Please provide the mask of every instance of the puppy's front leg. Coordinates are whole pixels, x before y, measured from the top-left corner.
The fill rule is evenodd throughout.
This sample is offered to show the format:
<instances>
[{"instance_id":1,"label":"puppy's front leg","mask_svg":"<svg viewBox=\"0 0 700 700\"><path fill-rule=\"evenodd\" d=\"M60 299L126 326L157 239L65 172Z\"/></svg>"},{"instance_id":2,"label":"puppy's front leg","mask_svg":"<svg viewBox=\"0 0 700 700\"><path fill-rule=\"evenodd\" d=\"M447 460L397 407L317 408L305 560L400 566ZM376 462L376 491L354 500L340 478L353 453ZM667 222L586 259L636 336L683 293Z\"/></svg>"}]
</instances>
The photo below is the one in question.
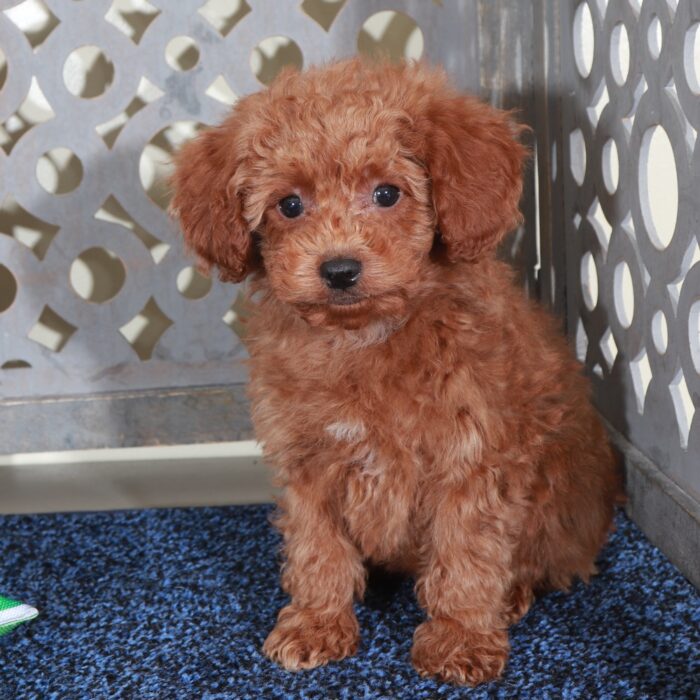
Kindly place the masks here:
<instances>
[{"instance_id":1,"label":"puppy's front leg","mask_svg":"<svg viewBox=\"0 0 700 700\"><path fill-rule=\"evenodd\" d=\"M457 488L452 488L436 503L432 526L426 534L425 562L417 582L418 600L428 613L428 620L416 628L411 656L414 666L422 676L434 676L452 683L475 685L498 677L503 671L509 651L508 635L504 620L506 594L511 580L510 565L511 552L504 526L504 506L494 502L497 498L485 488L492 483L481 485L476 481Z\"/></svg>"},{"instance_id":2,"label":"puppy's front leg","mask_svg":"<svg viewBox=\"0 0 700 700\"><path fill-rule=\"evenodd\" d=\"M291 596L291 603L280 611L276 625L264 643L263 650L267 656L289 670L309 669L351 655L356 651L359 638L359 627L352 608L354 596L361 597L364 591L365 573L360 554L344 533L340 521L335 518L331 504L313 485L288 487L281 503L283 513L277 522L284 536L286 561L283 568L282 585Z\"/></svg>"}]
</instances>

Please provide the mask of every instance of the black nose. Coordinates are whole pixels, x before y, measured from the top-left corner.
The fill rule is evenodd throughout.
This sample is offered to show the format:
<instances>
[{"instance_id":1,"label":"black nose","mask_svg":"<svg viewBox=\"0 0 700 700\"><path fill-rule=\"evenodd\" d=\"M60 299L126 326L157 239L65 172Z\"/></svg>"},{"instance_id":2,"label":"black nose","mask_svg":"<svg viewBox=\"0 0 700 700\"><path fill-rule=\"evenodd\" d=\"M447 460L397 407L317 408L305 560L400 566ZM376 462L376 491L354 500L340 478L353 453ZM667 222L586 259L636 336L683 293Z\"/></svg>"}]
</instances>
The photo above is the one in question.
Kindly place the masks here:
<instances>
[{"instance_id":1,"label":"black nose","mask_svg":"<svg viewBox=\"0 0 700 700\"><path fill-rule=\"evenodd\" d=\"M362 266L360 262L353 259L339 258L335 258L322 263L320 267L320 275L331 289L344 290L356 284L360 276Z\"/></svg>"}]
</instances>

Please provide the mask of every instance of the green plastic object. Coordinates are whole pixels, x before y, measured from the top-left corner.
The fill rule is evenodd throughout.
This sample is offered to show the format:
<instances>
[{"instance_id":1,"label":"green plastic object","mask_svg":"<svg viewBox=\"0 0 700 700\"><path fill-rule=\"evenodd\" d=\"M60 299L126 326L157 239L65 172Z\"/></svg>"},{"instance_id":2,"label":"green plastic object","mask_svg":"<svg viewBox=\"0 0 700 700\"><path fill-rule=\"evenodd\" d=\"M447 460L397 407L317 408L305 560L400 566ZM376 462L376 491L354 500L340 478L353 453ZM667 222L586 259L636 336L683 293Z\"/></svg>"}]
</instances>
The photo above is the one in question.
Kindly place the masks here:
<instances>
[{"instance_id":1,"label":"green plastic object","mask_svg":"<svg viewBox=\"0 0 700 700\"><path fill-rule=\"evenodd\" d=\"M33 607L2 596L0 596L0 636L10 631L20 624L34 618L38 615L38 611Z\"/></svg>"}]
</instances>

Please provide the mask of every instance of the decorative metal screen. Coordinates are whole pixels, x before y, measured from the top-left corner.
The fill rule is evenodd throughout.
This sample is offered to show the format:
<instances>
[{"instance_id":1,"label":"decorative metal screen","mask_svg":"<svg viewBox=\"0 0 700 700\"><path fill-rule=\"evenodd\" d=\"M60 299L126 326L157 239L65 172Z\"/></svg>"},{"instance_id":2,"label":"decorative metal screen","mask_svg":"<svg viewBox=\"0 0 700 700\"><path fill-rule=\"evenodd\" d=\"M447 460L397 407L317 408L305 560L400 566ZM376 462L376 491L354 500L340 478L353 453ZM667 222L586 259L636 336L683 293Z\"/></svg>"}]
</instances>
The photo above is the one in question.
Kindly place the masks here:
<instances>
[{"instance_id":1,"label":"decorative metal screen","mask_svg":"<svg viewBox=\"0 0 700 700\"><path fill-rule=\"evenodd\" d=\"M392 7L389 3L259 2L249 6L244 2L51 2L28 0L0 13L0 36L8 65L0 116L4 129L2 200L1 281L14 292L5 292L0 355L4 396L59 394L235 382L244 376L236 360L243 352L234 321L236 290L197 275L183 250L180 237L165 212L168 200L164 187L165 163L172 149L200 125L217 123L237 96L259 89L282 63L316 63L356 51L358 43L371 51L373 38L362 26L370 16ZM468 45L464 2L441 8L428 2L404 3L406 11L424 30L425 55L446 60L466 85L475 86L475 65L462 50L447 55L441 47ZM405 14L392 30L408 37L416 24ZM329 9L339 13L332 23ZM81 271L89 278L80 283Z\"/></svg>"},{"instance_id":2,"label":"decorative metal screen","mask_svg":"<svg viewBox=\"0 0 700 700\"><path fill-rule=\"evenodd\" d=\"M463 89L478 90L477 15L475 2L402 2L398 14L395 3L378 0L340 1L318 0L199 0L180 2L133 0L91 0L87 2L28 0L2 3L0 15L0 146L0 395L16 408L5 414L15 421L31 422L30 399L179 388L241 384L245 380L244 351L238 332L238 289L201 276L184 250L174 223L167 216L168 193L165 184L170 153L202 125L218 123L239 96L262 88L284 64L309 65L355 53L384 51L393 56L425 57L445 65ZM13 422L2 450L133 443L132 425L121 425L104 438L90 437L75 424L72 436L54 440L51 429L28 432ZM138 433L148 441L204 439L202 435L171 431L167 436ZM70 422L87 419L84 413L66 419L54 431L71 430Z\"/></svg>"},{"instance_id":3,"label":"decorative metal screen","mask_svg":"<svg viewBox=\"0 0 700 700\"><path fill-rule=\"evenodd\" d=\"M547 29L560 80L560 104L551 107L557 138L549 145L554 185L563 195L562 225L565 236L569 331L593 381L597 406L610 423L688 493L700 500L700 239L700 87L700 1L586 0L550 5ZM550 10L557 5L558 17Z\"/></svg>"}]
</instances>

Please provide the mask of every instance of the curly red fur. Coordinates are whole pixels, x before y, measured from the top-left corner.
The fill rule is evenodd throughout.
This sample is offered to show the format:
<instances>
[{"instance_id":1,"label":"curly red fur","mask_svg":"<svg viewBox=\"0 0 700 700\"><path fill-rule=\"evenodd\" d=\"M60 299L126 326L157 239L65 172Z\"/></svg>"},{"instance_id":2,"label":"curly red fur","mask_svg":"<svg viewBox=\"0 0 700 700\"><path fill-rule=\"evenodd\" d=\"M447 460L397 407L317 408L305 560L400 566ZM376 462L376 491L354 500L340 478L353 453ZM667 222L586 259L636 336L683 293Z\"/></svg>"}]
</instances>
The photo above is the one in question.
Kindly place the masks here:
<instances>
[{"instance_id":1,"label":"curly red fur","mask_svg":"<svg viewBox=\"0 0 700 700\"><path fill-rule=\"evenodd\" d=\"M471 685L499 676L508 654L507 628L526 613L536 591L568 587L575 578L588 579L611 522L618 480L605 432L588 398L588 385L551 319L515 288L509 268L492 255L500 239L517 221L525 152L510 116L452 90L441 72L422 65L372 66L355 59L302 73L286 72L267 90L241 100L225 123L187 145L177 161L174 206L189 244L227 279L238 280L256 271L247 342L251 358L250 392L257 435L283 489L278 522L286 543L282 584L292 598L263 647L269 656L289 669L308 668L354 653L360 635L351 605L363 594L368 562L415 575L417 595L429 618L415 632L412 660L419 673ZM342 255L362 262L359 284L339 295L321 280L319 264ZM400 200L393 207L375 207L371 192L384 182L400 188ZM294 192L304 201L304 215L288 220L276 204Z\"/></svg>"}]
</instances>

